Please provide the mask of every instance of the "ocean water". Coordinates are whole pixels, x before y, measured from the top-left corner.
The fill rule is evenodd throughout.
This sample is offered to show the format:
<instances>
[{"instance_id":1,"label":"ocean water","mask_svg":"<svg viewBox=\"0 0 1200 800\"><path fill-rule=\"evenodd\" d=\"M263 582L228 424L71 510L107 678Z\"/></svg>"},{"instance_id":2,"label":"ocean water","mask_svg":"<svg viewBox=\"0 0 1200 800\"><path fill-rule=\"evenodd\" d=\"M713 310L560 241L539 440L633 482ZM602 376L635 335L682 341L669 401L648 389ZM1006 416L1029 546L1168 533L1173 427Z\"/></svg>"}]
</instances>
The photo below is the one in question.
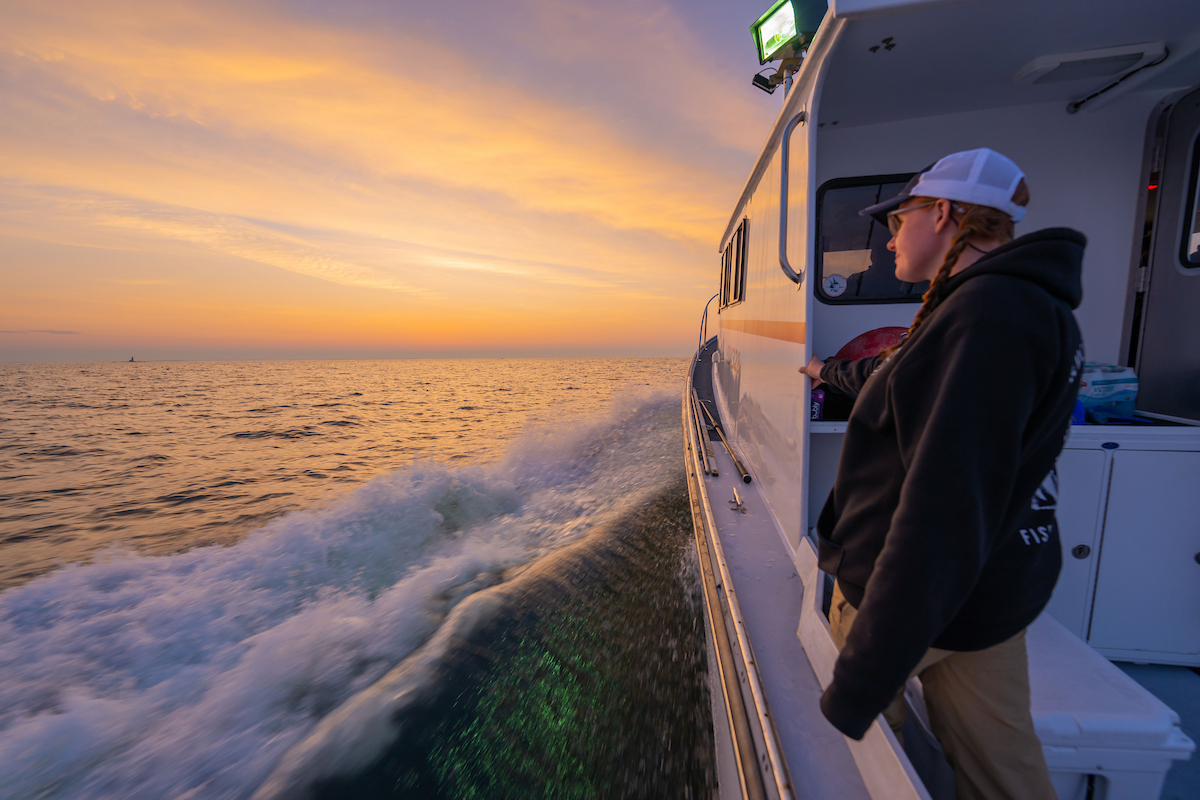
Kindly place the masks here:
<instances>
[{"instance_id":1,"label":"ocean water","mask_svg":"<svg viewBox=\"0 0 1200 800\"><path fill-rule=\"evenodd\" d=\"M696 585L677 415L682 359L184 363L0 366L0 666L0 797L13 798L704 797L715 785L701 610Z\"/></svg>"}]
</instances>

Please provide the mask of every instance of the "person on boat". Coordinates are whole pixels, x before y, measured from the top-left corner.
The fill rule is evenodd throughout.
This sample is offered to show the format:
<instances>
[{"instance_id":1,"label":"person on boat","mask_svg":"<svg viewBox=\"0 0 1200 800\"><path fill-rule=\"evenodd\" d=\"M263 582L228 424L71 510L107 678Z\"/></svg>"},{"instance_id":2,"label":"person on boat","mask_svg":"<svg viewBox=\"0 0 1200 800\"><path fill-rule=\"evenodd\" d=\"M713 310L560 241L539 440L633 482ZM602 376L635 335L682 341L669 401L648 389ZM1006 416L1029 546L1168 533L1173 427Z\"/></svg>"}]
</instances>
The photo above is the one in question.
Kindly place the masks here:
<instances>
[{"instance_id":1,"label":"person on boat","mask_svg":"<svg viewBox=\"0 0 1200 800\"><path fill-rule=\"evenodd\" d=\"M904 341L877 356L856 361L813 359L800 370L857 398L847 425L835 485L818 519L820 568L836 577L829 624L840 654L820 707L829 721L846 735L860 739L880 712L898 733L904 719L903 687L908 676L920 675L931 726L955 772L958 798L1056 798L1031 717L1025 630L1048 603L1062 563L1054 509L1058 481L1053 467L1065 441L1083 359L1081 336L1072 312L1081 300L1080 272L1085 236L1071 229L1051 228L1012 239L1030 197L1023 173L1010 159L986 148L948 155L914 177L898 196L860 212L889 226L898 279L908 282L932 281Z\"/></svg>"}]
</instances>

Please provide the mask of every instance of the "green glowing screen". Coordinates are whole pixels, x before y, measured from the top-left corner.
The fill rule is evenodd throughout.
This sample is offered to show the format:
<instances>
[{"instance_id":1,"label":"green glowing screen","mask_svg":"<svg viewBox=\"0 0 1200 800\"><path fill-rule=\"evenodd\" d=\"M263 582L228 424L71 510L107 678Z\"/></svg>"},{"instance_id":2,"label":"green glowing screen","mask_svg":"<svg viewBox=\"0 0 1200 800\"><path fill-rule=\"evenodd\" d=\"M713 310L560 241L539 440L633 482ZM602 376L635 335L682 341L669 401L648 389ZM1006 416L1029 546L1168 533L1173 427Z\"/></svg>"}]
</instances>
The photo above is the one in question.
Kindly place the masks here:
<instances>
[{"instance_id":1,"label":"green glowing screen","mask_svg":"<svg viewBox=\"0 0 1200 800\"><path fill-rule=\"evenodd\" d=\"M798 34L796 11L791 0L780 0L751 26L758 49L760 63L767 63L782 48L791 42Z\"/></svg>"}]
</instances>

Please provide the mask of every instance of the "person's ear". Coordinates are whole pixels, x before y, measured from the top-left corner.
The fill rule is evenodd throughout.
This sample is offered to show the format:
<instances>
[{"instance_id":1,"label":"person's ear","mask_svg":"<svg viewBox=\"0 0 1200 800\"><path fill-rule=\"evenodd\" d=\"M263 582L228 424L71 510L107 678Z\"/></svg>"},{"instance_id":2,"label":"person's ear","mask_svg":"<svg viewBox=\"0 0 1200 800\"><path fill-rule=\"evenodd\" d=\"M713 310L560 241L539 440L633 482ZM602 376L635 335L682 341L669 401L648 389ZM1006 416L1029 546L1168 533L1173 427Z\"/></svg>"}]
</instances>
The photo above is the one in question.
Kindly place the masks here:
<instances>
[{"instance_id":1,"label":"person's ear","mask_svg":"<svg viewBox=\"0 0 1200 800\"><path fill-rule=\"evenodd\" d=\"M940 234L944 232L948 226L953 225L952 212L952 202L945 199L938 199L934 207L935 213L935 233Z\"/></svg>"}]
</instances>

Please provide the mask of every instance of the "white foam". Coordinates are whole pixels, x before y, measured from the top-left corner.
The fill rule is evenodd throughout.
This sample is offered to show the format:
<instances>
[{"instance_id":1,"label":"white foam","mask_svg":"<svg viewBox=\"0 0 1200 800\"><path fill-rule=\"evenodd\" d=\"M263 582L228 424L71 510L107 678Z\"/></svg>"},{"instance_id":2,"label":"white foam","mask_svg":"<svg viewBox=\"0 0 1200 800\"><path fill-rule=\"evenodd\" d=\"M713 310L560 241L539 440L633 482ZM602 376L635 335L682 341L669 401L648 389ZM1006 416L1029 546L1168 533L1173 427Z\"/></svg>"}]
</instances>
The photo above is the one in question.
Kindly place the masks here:
<instances>
[{"instance_id":1,"label":"white foam","mask_svg":"<svg viewBox=\"0 0 1200 800\"><path fill-rule=\"evenodd\" d=\"M371 764L402 732L395 721L395 711L409 706L429 690L436 679L435 669L454 637L464 636L492 616L500 604L493 591L474 594L459 605L429 642L370 687L358 693L318 723L312 733L285 754L272 774L253 796L252 800L298 800L307 796L319 779L351 774Z\"/></svg>"},{"instance_id":2,"label":"white foam","mask_svg":"<svg viewBox=\"0 0 1200 800\"><path fill-rule=\"evenodd\" d=\"M598 522L661 489L679 470L677 400L673 396L617 401L609 419L534 431L519 440L502 465L454 470L422 463L380 478L321 509L284 516L231 547L209 547L159 558L112 551L95 564L70 566L0 595L0 796L7 798L246 798L255 792L288 750L308 736L322 719L396 666L432 637L462 600L499 581L505 571L574 540ZM432 674L416 660L406 666L410 689ZM477 619L489 605L481 598L463 607ZM335 747L317 760L343 758Z\"/></svg>"}]
</instances>

